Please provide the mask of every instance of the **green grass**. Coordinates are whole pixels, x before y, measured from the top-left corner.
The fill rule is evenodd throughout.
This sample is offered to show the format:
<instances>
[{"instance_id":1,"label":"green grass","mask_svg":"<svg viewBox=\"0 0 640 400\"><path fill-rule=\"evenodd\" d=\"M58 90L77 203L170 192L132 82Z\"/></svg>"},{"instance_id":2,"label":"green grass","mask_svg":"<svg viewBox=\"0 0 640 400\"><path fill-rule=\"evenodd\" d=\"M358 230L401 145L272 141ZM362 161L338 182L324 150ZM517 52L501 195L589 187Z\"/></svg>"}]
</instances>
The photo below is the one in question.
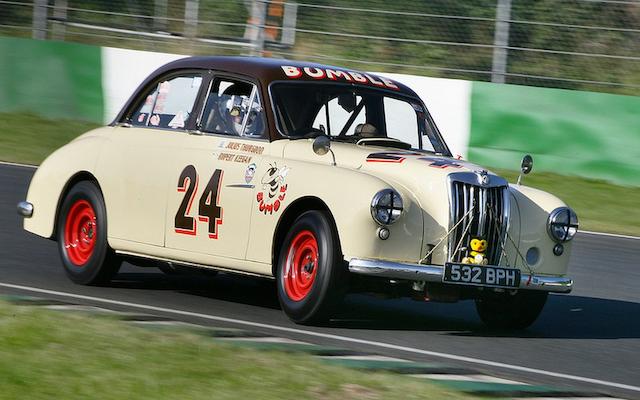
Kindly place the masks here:
<instances>
[{"instance_id":1,"label":"green grass","mask_svg":"<svg viewBox=\"0 0 640 400\"><path fill-rule=\"evenodd\" d=\"M603 181L536 171L534 166L534 171L523 178L522 184L533 187L552 193L564 201L577 212L580 224L580 229L585 230L625 234L640 236L640 188L620 186ZM516 182L518 176L517 172L502 170L494 170L512 182Z\"/></svg>"},{"instance_id":2,"label":"green grass","mask_svg":"<svg viewBox=\"0 0 640 400\"><path fill-rule=\"evenodd\" d=\"M581 229L635 235L640 237L640 212L638 208L640 201L640 188L621 186L602 181L540 172L535 170L523 179L523 184L544 190L556 195L576 210L580 220ZM95 123L70 120L50 120L28 114L10 113L0 113L0 160L23 163L38 164L51 152L82 133L97 126ZM513 183L517 177L517 172L502 170L495 170Z\"/></svg>"},{"instance_id":3,"label":"green grass","mask_svg":"<svg viewBox=\"0 0 640 400\"><path fill-rule=\"evenodd\" d=\"M153 331L132 326L113 319L58 312L0 302L0 399L138 399L324 399L419 399L469 399L473 397L417 379L386 373L364 372L326 364L309 356L271 351L257 351L220 343L206 337L184 332L167 330Z\"/></svg>"},{"instance_id":4,"label":"green grass","mask_svg":"<svg viewBox=\"0 0 640 400\"><path fill-rule=\"evenodd\" d=\"M20 113L0 113L0 160L20 163L39 164L55 149L67 143L78 135L98 126L98 124L89 122L72 120L51 120L30 114Z\"/></svg>"}]
</instances>

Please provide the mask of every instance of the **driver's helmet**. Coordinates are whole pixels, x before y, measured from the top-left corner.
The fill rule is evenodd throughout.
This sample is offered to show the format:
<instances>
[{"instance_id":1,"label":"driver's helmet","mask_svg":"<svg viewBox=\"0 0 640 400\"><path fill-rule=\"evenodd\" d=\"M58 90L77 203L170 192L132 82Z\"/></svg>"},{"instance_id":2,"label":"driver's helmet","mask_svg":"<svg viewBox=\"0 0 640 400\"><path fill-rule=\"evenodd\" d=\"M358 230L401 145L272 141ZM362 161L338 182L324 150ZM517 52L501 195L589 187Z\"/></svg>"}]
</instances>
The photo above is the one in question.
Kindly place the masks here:
<instances>
[{"instance_id":1,"label":"driver's helmet","mask_svg":"<svg viewBox=\"0 0 640 400\"><path fill-rule=\"evenodd\" d=\"M262 133L258 131L259 119L258 115L261 110L261 108L257 101L257 96L252 105L250 103L251 85L236 83L225 90L218 102L219 113L222 118L227 133L238 135L242 135L242 129L245 118L248 115L246 123L245 135L253 135Z\"/></svg>"}]
</instances>

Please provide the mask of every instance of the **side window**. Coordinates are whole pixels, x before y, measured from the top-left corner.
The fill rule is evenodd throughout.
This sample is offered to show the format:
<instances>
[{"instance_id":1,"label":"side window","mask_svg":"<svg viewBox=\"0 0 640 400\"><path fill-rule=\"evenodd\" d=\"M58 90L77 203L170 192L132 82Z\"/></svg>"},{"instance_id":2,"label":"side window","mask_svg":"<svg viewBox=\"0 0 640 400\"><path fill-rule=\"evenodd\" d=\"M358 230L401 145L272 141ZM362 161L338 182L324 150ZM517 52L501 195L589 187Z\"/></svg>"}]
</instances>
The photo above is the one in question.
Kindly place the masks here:
<instances>
[{"instance_id":1,"label":"side window","mask_svg":"<svg viewBox=\"0 0 640 400\"><path fill-rule=\"evenodd\" d=\"M240 136L261 137L265 131L265 117L257 87L253 84L241 81L229 79L216 79L207 98L200 129L204 132Z\"/></svg>"},{"instance_id":2,"label":"side window","mask_svg":"<svg viewBox=\"0 0 640 400\"><path fill-rule=\"evenodd\" d=\"M386 128L387 136L411 144L413 148L419 148L419 139L417 115L416 111L412 105L406 101L398 100L393 98L385 97L384 102Z\"/></svg>"},{"instance_id":3,"label":"side window","mask_svg":"<svg viewBox=\"0 0 640 400\"><path fill-rule=\"evenodd\" d=\"M138 110L132 114L131 120L131 124L135 126L144 126L177 129L184 129L190 117L198 93L202 82L202 77L197 74L192 74L181 76L162 81L147 95L145 100Z\"/></svg>"}]
</instances>

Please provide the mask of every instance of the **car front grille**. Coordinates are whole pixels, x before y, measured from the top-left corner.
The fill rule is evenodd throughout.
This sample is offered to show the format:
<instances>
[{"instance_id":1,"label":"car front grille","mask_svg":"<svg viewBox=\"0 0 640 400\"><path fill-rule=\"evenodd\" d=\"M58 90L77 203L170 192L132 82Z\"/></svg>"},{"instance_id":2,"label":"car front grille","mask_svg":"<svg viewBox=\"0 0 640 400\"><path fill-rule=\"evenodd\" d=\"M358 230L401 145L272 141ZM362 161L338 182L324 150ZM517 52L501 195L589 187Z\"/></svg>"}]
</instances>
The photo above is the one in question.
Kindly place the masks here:
<instances>
[{"instance_id":1,"label":"car front grille","mask_svg":"<svg viewBox=\"0 0 640 400\"><path fill-rule=\"evenodd\" d=\"M467 256L471 239L475 237L486 239L488 243L488 247L485 253L489 265L499 265L508 227L509 206L508 183L502 178L492 175L487 175L481 184L482 176L478 173L461 173L449 174L450 190L450 229L457 225L449 235L448 250L449 262L461 262L463 258Z\"/></svg>"}]
</instances>

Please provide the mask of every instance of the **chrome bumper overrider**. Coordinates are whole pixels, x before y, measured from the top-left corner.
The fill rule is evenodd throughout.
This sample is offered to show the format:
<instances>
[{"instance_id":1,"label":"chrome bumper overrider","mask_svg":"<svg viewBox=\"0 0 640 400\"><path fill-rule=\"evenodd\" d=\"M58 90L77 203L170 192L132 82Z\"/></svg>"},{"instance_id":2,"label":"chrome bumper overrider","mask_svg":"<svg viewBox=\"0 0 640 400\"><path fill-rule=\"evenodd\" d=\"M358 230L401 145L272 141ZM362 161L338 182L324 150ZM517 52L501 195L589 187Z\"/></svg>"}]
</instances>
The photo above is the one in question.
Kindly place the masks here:
<instances>
[{"instance_id":1,"label":"chrome bumper overrider","mask_svg":"<svg viewBox=\"0 0 640 400\"><path fill-rule=\"evenodd\" d=\"M33 206L30 202L22 201L17 204L17 210L18 214L26 218L30 218L33 214Z\"/></svg>"},{"instance_id":2,"label":"chrome bumper overrider","mask_svg":"<svg viewBox=\"0 0 640 400\"><path fill-rule=\"evenodd\" d=\"M409 264L378 260L359 259L355 258L350 260L349 265L349 270L351 273L392 279L399 279L415 281L438 282L442 282L442 278L444 273L444 266L415 264ZM521 271L520 289L537 290L552 292L568 293L572 290L573 282L571 279L564 277L540 276L531 275Z\"/></svg>"}]
</instances>

